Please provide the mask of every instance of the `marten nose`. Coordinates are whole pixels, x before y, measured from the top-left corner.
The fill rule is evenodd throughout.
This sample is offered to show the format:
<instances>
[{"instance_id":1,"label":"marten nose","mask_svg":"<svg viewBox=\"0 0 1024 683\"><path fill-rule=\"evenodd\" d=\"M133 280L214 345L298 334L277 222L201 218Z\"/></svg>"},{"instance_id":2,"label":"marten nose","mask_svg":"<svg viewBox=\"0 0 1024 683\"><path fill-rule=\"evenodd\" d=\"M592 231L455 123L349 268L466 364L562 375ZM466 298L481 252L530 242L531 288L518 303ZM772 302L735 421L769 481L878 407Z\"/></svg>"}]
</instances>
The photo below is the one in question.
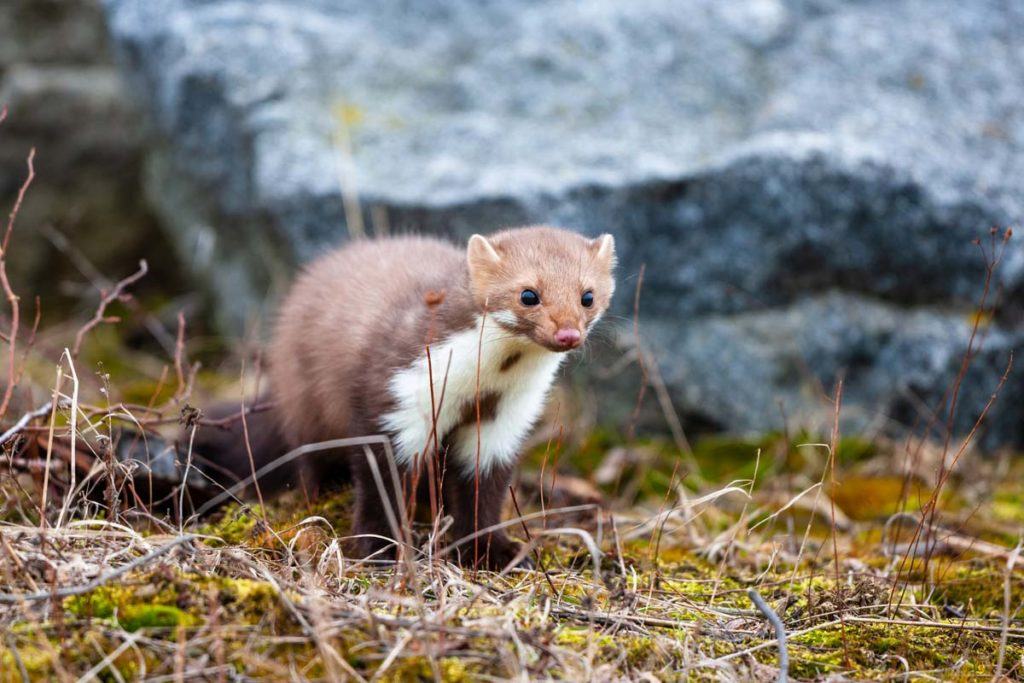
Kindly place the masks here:
<instances>
[{"instance_id":1,"label":"marten nose","mask_svg":"<svg viewBox=\"0 0 1024 683\"><path fill-rule=\"evenodd\" d=\"M564 328L557 331L554 338L557 344L566 349L571 349L576 347L580 344L581 338L581 334L579 330L572 328Z\"/></svg>"}]
</instances>

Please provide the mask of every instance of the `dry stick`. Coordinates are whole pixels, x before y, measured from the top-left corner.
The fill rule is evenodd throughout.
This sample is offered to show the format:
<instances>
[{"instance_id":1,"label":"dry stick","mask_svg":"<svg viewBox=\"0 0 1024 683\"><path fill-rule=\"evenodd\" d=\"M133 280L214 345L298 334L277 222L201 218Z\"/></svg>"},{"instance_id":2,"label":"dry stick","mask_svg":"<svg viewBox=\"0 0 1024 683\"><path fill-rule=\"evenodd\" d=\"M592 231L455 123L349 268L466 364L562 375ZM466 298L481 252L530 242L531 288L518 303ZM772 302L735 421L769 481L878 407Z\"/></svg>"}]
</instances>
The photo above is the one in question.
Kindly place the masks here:
<instances>
[{"instance_id":1,"label":"dry stick","mask_svg":"<svg viewBox=\"0 0 1024 683\"><path fill-rule=\"evenodd\" d=\"M131 634L121 645L107 655L99 662L80 677L79 681L87 681L99 678L99 674L110 666L118 657L135 644L144 634L137 632Z\"/></svg>"},{"instance_id":2,"label":"dry stick","mask_svg":"<svg viewBox=\"0 0 1024 683\"><path fill-rule=\"evenodd\" d=\"M363 449L380 496L384 505L384 512L395 536L393 540L399 545L399 551L406 562L409 577L414 577L413 559L408 551L411 546L411 540L408 533L410 527L400 495L401 489L401 480L398 474L393 458L389 458L390 462L392 480L395 492L395 501L390 500L389 496L373 452L369 445L364 444ZM396 517L392 508L393 503L397 506L401 517L400 521Z\"/></svg>"},{"instance_id":3,"label":"dry stick","mask_svg":"<svg viewBox=\"0 0 1024 683\"><path fill-rule=\"evenodd\" d=\"M693 474L701 477L700 465L696 459L691 445L683 429L681 421L674 407L668 390L656 361L647 364L650 382L660 406L664 417L669 426L674 441L677 447L687 460Z\"/></svg>"},{"instance_id":4,"label":"dry stick","mask_svg":"<svg viewBox=\"0 0 1024 683\"><path fill-rule=\"evenodd\" d=\"M19 671L19 674L23 683L30 683L30 679L27 670L19 653L11 633L8 631L5 635L5 641L8 651L10 651Z\"/></svg>"},{"instance_id":5,"label":"dry stick","mask_svg":"<svg viewBox=\"0 0 1024 683\"><path fill-rule=\"evenodd\" d=\"M1009 631L1010 614L1012 597L1011 584L1013 570L1022 548L1022 543L1019 542L1010 556L1007 562L1004 584L1004 604L1003 621L1000 638L1000 643L996 671L993 677L993 681L999 681L1002 677Z\"/></svg>"},{"instance_id":6,"label":"dry stick","mask_svg":"<svg viewBox=\"0 0 1024 683\"><path fill-rule=\"evenodd\" d=\"M34 419L45 416L50 413L54 405L54 401L49 401L38 408L25 414L13 425L0 436L0 446L4 445L24 430L28 423Z\"/></svg>"},{"instance_id":7,"label":"dry stick","mask_svg":"<svg viewBox=\"0 0 1024 683\"><path fill-rule=\"evenodd\" d=\"M7 299L11 310L11 325L7 340L9 349L8 362L8 377L2 400L0 400L0 420L6 415L17 381L17 374L16 345L20 320L20 312L19 299L12 289L8 276L6 266L8 245L13 229L15 220L19 212L26 193L35 176L33 163L36 149L32 147L27 159L28 174L19 191L13 208L9 216L5 232L0 247L0 284ZM6 108L3 113L6 117Z\"/></svg>"},{"instance_id":8,"label":"dry stick","mask_svg":"<svg viewBox=\"0 0 1024 683\"><path fill-rule=\"evenodd\" d=\"M380 435L338 439L305 444L290 451L260 468L256 473L239 481L201 506L195 513L200 516L220 504L233 497L254 481L306 454L339 448L375 444L382 444L386 449L390 449L390 442L386 436Z\"/></svg>"},{"instance_id":9,"label":"dry stick","mask_svg":"<svg viewBox=\"0 0 1024 683\"><path fill-rule=\"evenodd\" d=\"M982 414L947 469L946 460L949 450L959 398L960 388L976 352L975 343L981 323L982 315L975 315L967 346L952 387L947 415L946 431L943 446L938 479L932 496L924 510L918 532L926 524L934 524L938 498L949 476L994 399L995 393ZM985 263L985 276L983 289L979 304L979 311L984 311L987 304L993 278L995 271L1002 259L1008 241L1012 235L1012 229L1004 232L1001 249L994 244L991 259L987 254L980 240L975 240L975 244L980 247ZM925 556L924 569L926 574L930 561L930 556ZM990 233L994 241L996 231L994 227ZM1000 382L997 394L1005 379ZM903 570L902 563L897 578ZM1012 366L1012 350L1009 358ZM899 598L901 603L905 592ZM893 593L896 586L894 582Z\"/></svg>"},{"instance_id":10,"label":"dry stick","mask_svg":"<svg viewBox=\"0 0 1024 683\"><path fill-rule=\"evenodd\" d=\"M47 523L46 512L50 469L54 442L55 422L61 385L64 374L62 368L57 366L53 396L50 403L52 407L51 411L46 453L46 466L44 471L40 512L40 529L45 528ZM73 454L70 467L74 468L76 464Z\"/></svg>"},{"instance_id":11,"label":"dry stick","mask_svg":"<svg viewBox=\"0 0 1024 683\"><path fill-rule=\"evenodd\" d=\"M133 479L131 486L134 494L138 500L140 506L151 512L153 508L153 502L154 490L153 481L152 460L144 426L133 439L128 451L133 451L141 437L146 457L146 466L148 490L148 502L144 505L142 500L138 498L137 490ZM162 368L160 377L154 391L145 407L147 412L151 412L166 382L169 367L165 364Z\"/></svg>"},{"instance_id":12,"label":"dry stick","mask_svg":"<svg viewBox=\"0 0 1024 683\"><path fill-rule=\"evenodd\" d=\"M627 430L627 441L632 441L635 436L636 426L649 380L648 372L644 358L639 327L639 304L646 263L640 266L634 297L633 325L634 339L638 364L641 372L641 384L638 392L636 404ZM618 488L618 478L616 484L616 493Z\"/></svg>"},{"instance_id":13,"label":"dry stick","mask_svg":"<svg viewBox=\"0 0 1024 683\"><path fill-rule=\"evenodd\" d=\"M23 601L40 601L44 600L61 599L72 596L82 595L139 567L168 552L178 546L198 538L193 535L184 535L176 538L172 541L116 569L101 575L89 582L80 585L62 588L52 591L43 591L35 593L25 594L0 593L0 604L13 604Z\"/></svg>"},{"instance_id":14,"label":"dry stick","mask_svg":"<svg viewBox=\"0 0 1024 683\"><path fill-rule=\"evenodd\" d=\"M431 404L431 429L422 450L426 463L428 482L428 494L433 531L430 542L429 553L434 552L439 534L437 530L440 522L440 514L444 507L440 476L439 477L440 440L438 432L438 421L443 403L453 352L449 351L448 361L442 380L440 396L436 396L433 372L431 346L436 336L436 310L444 301L445 293L433 291L426 294L424 299L429 312L427 331L424 340L424 348L427 362L429 391ZM415 503L421 472L417 467L413 487L410 497ZM410 513L410 517L415 517L415 513Z\"/></svg>"},{"instance_id":15,"label":"dry stick","mask_svg":"<svg viewBox=\"0 0 1024 683\"><path fill-rule=\"evenodd\" d=\"M174 366L178 386L176 392L175 398L179 402L185 398L184 356L185 352L185 332L186 324L183 311L179 311L177 318L178 326L176 338L174 358Z\"/></svg>"},{"instance_id":16,"label":"dry stick","mask_svg":"<svg viewBox=\"0 0 1024 683\"><path fill-rule=\"evenodd\" d=\"M768 648L774 645L777 645L777 641L767 641L751 647L724 655L713 659L705 660L697 665L700 666L710 666L722 663L734 659L748 656L754 653ZM831 620L833 621L822 622L801 630L796 631L788 635L789 639L798 637L834 626L839 624L839 620Z\"/></svg>"},{"instance_id":17,"label":"dry stick","mask_svg":"<svg viewBox=\"0 0 1024 683\"><path fill-rule=\"evenodd\" d=\"M436 408L432 407L432 433L434 445L433 457L428 463L429 467L428 476L436 480L435 488L437 499L431 503L432 507L432 528L433 540L430 549L431 555L437 549L436 540L441 536L440 525L441 515L444 511L443 480L447 465L447 458L445 458L444 466L441 466L440 457L439 442L436 429L441 410L444 404L448 379L454 352L450 351L442 380L440 395L437 400ZM431 377L431 388L433 388L433 381ZM438 512L433 512L436 506Z\"/></svg>"},{"instance_id":18,"label":"dry stick","mask_svg":"<svg viewBox=\"0 0 1024 683\"><path fill-rule=\"evenodd\" d=\"M652 537L654 541L653 555L649 555L649 558L652 562L654 571L650 587L652 591L656 581L660 580L660 568L658 562L660 551L661 540L669 515L663 515L661 524L654 526ZM673 469L665 496L661 504L658 515L661 516L668 501L675 487L675 482L678 471L679 461L677 458L674 463ZM689 516L689 509L686 509L687 516Z\"/></svg>"},{"instance_id":19,"label":"dry stick","mask_svg":"<svg viewBox=\"0 0 1024 683\"><path fill-rule=\"evenodd\" d=\"M34 300L35 304L35 314L33 322L28 338L21 355L21 360L15 378L15 386L19 382L25 370L29 355L35 343L41 318L41 298L37 295Z\"/></svg>"},{"instance_id":20,"label":"dry stick","mask_svg":"<svg viewBox=\"0 0 1024 683\"><path fill-rule=\"evenodd\" d=\"M779 650L779 673L776 683L785 683L788 679L789 659L785 626L777 614L766 602L754 587L747 590L748 596L757 608L773 626Z\"/></svg>"},{"instance_id":21,"label":"dry stick","mask_svg":"<svg viewBox=\"0 0 1024 683\"><path fill-rule=\"evenodd\" d=\"M475 384L476 453L475 457L474 474L474 532L479 532L478 520L480 479L480 461L482 445L482 427L480 381L482 358L483 335L486 322L486 303L485 305L484 314L481 318L479 335ZM475 568L479 563L478 542L479 537L474 533L474 547L473 564Z\"/></svg>"},{"instance_id":22,"label":"dry stick","mask_svg":"<svg viewBox=\"0 0 1024 683\"><path fill-rule=\"evenodd\" d=\"M836 515L835 498L836 486L835 471L837 452L839 445L839 417L841 408L843 391L843 379L840 377L837 383L834 405L833 425L829 449L829 474L831 491L829 497L830 503L832 539L836 586L836 590L840 590L841 580L838 546L838 533L836 525ZM844 663L848 668L850 664L849 648L845 624L844 615L840 613L841 634L844 651Z\"/></svg>"},{"instance_id":23,"label":"dry stick","mask_svg":"<svg viewBox=\"0 0 1024 683\"><path fill-rule=\"evenodd\" d=\"M959 398L959 391L975 352L975 343L982 319L982 315L975 315L966 349L952 388L947 415L946 431L942 453L943 457L940 466L939 482L943 482L946 472L946 462L945 458L949 450ZM991 259L987 256L983 246L978 240L977 243L985 261L986 274L981 298L979 304L979 312L983 312L986 306L994 273L1002 258L1003 250L994 251ZM1004 247L1011 234L1008 230L1003 242ZM956 464L951 463L950 470Z\"/></svg>"},{"instance_id":24,"label":"dry stick","mask_svg":"<svg viewBox=\"0 0 1024 683\"><path fill-rule=\"evenodd\" d=\"M963 621L956 623L929 621L917 621L906 619L893 619L881 617L866 617L850 616L846 618L850 622L873 624L882 624L952 630L964 630L991 633L1002 633L1004 630L1003 626L989 626L980 624L966 625ZM1007 631L1008 638L1024 639L1024 630L1014 629Z\"/></svg>"},{"instance_id":25,"label":"dry stick","mask_svg":"<svg viewBox=\"0 0 1024 683\"><path fill-rule=\"evenodd\" d=\"M539 550L535 545L534 553L538 568L543 574L552 592L553 597L557 592L545 567L540 554ZM514 489L510 484L509 489L514 507L519 518L522 519L522 513L518 504ZM522 522L522 528L526 536L527 542L532 544L533 539L525 522Z\"/></svg>"},{"instance_id":26,"label":"dry stick","mask_svg":"<svg viewBox=\"0 0 1024 683\"><path fill-rule=\"evenodd\" d=\"M272 401L266 401L248 406L242 411L232 413L222 418L214 419L201 418L194 420L197 425L216 428L224 430L229 430L233 424L241 420L244 412L246 416L268 411L274 408L276 403ZM152 427L163 425L180 423L181 419L180 414L172 417L146 418L132 421L144 427ZM145 407L146 412L161 414L161 411L152 409L152 405ZM114 414L114 418L119 417Z\"/></svg>"},{"instance_id":27,"label":"dry stick","mask_svg":"<svg viewBox=\"0 0 1024 683\"><path fill-rule=\"evenodd\" d=\"M439 453L439 440L437 426L437 420L439 416L435 393L432 368L432 361L429 343L425 347L428 372L428 379L431 407L431 432L430 439L433 443L433 451L427 458L428 491L431 519L435 520L438 516L438 501L437 497L436 464ZM430 443L424 449L424 453L430 452ZM413 490L418 488L418 481Z\"/></svg>"},{"instance_id":28,"label":"dry stick","mask_svg":"<svg viewBox=\"0 0 1024 683\"><path fill-rule=\"evenodd\" d=\"M77 474L77 452L76 448L79 386L79 381L72 357L69 351L66 347L62 358L67 358L73 386L71 399L70 432L70 481L67 493L64 498L58 517L56 526L60 527L68 510L75 491Z\"/></svg>"},{"instance_id":29,"label":"dry stick","mask_svg":"<svg viewBox=\"0 0 1024 683\"><path fill-rule=\"evenodd\" d=\"M139 270L117 282L111 290L101 291L101 299L93 317L77 332L71 354L71 359L77 359L82 344L87 333L102 323L115 323L121 321L117 316L105 317L106 308L115 301L127 296L124 290L139 280L148 273L148 263L144 259L139 261Z\"/></svg>"},{"instance_id":30,"label":"dry stick","mask_svg":"<svg viewBox=\"0 0 1024 683\"><path fill-rule=\"evenodd\" d=\"M995 389L953 458L948 469L943 466L942 474L931 496L922 509L921 519L910 542L910 548L916 544L926 525L930 525L929 516L934 520L934 513L944 486L959 460L969 446L1009 377L1013 364L1013 353L1011 352L1006 368ZM896 578L890 592L889 602L891 606L897 589L900 577L910 557L909 553L903 559L896 573ZM904 585L899 600L894 609L890 609L890 614L898 611L909 585L908 580ZM926 555L925 572L927 569L927 563L928 557ZM942 458L945 463L945 451Z\"/></svg>"},{"instance_id":31,"label":"dry stick","mask_svg":"<svg viewBox=\"0 0 1024 683\"><path fill-rule=\"evenodd\" d=\"M255 477L256 471L253 452L252 451L246 417L246 408L243 394L240 411L244 442L251 470L251 474ZM263 516L264 524L269 527L265 505L260 486L258 480L254 478L254 485L261 511ZM244 388L245 368L245 361L243 356L241 366L240 375L240 384ZM258 392L258 383L257 385L257 394Z\"/></svg>"}]
</instances>

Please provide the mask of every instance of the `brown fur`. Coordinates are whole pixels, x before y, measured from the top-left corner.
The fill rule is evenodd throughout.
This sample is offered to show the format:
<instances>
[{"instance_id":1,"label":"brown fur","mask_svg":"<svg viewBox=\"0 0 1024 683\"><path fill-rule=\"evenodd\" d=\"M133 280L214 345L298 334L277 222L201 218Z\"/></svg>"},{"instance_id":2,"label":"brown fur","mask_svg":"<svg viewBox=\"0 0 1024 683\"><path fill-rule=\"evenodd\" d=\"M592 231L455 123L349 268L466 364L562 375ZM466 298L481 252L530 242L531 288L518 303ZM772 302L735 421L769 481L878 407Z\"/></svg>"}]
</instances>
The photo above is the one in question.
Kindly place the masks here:
<instances>
[{"instance_id":1,"label":"brown fur","mask_svg":"<svg viewBox=\"0 0 1024 683\"><path fill-rule=\"evenodd\" d=\"M573 233L544 226L502 231L486 239L474 237L466 250L427 237L403 237L353 242L317 260L301 274L281 306L269 352L269 375L275 410L264 417L271 425L254 427L262 440L255 454L257 468L293 448L306 443L380 433L380 417L393 407L387 384L396 371L412 364L428 345L474 325L477 317L487 311L513 311L516 321L504 323L512 334L521 334L550 349L560 350L553 337L560 328L574 327L585 337L592 319L606 309L613 290L614 249L610 238L591 240ZM289 484L315 487L351 474L356 490L355 533L390 537L375 482L361 451L311 456L285 472ZM498 521L511 475L509 468L496 468L480 480L478 510L472 487L446 467L447 435L439 434L438 472L446 472L442 488L443 506L454 517L453 536L460 537ZM518 547L498 531L477 545L490 551L484 561L493 567L510 560ZM247 452L217 458L222 465L244 477L250 472ZM493 416L502 397L493 394L480 397L481 420ZM543 306L526 307L519 302L520 291L530 287L540 294ZM387 543L368 537L359 544L364 554L382 550ZM579 304L584 289L592 289L596 301L591 309ZM203 433L204 446L232 450ZM465 423L477 420L475 407L462 417ZM443 359L434 359L434 372L443 375ZM504 360L503 371L520 360L513 356ZM375 453L384 473L388 469L382 453ZM423 476L417 496L422 498L427 490ZM395 502L397 492L389 489L388 496Z\"/></svg>"}]
</instances>

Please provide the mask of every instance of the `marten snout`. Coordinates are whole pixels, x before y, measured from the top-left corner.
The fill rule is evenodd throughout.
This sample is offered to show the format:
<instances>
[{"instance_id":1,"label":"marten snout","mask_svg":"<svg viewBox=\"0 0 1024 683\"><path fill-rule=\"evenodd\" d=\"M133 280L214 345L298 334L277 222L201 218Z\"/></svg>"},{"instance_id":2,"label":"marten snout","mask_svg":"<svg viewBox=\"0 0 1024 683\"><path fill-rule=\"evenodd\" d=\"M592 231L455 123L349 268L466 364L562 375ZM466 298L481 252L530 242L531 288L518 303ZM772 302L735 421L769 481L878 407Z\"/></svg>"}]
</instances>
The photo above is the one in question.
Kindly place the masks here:
<instances>
[{"instance_id":1,"label":"marten snout","mask_svg":"<svg viewBox=\"0 0 1024 683\"><path fill-rule=\"evenodd\" d=\"M557 331L554 336L555 343L566 350L574 349L580 345L582 338L581 332L577 329L573 328L562 328Z\"/></svg>"}]
</instances>

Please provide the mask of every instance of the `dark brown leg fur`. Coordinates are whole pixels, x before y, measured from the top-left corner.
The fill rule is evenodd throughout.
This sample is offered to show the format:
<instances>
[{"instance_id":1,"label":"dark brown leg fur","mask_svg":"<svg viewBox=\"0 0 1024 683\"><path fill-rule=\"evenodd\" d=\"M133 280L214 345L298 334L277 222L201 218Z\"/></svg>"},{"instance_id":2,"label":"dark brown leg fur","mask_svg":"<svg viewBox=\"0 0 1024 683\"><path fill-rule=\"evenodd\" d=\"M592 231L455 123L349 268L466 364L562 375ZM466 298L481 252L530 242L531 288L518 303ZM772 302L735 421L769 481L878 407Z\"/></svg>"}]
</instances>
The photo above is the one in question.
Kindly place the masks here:
<instances>
[{"instance_id":1,"label":"dark brown leg fur","mask_svg":"<svg viewBox=\"0 0 1024 683\"><path fill-rule=\"evenodd\" d=\"M366 557L374 554L374 559L394 559L397 547L389 540L395 536L388 519L385 503L364 452L359 448L350 453L355 499L353 523L353 534L361 537L356 541L359 554ZM403 504L403 497L397 496L387 458L378 452L373 455L379 469L391 510L397 520L401 519L401 514L398 506Z\"/></svg>"},{"instance_id":2,"label":"dark brown leg fur","mask_svg":"<svg viewBox=\"0 0 1024 683\"><path fill-rule=\"evenodd\" d=\"M466 475L461 472L447 472L444 484L444 500L446 511L453 516L451 535L454 542L501 522L501 514L511 478L511 470L504 468L495 468L479 475L479 497L475 496L476 480L473 474ZM503 529L484 534L473 540L466 542L457 549L460 564L498 570L504 569L514 558L521 549L521 544L510 539ZM528 558L520 562L520 566L531 566Z\"/></svg>"}]
</instances>

